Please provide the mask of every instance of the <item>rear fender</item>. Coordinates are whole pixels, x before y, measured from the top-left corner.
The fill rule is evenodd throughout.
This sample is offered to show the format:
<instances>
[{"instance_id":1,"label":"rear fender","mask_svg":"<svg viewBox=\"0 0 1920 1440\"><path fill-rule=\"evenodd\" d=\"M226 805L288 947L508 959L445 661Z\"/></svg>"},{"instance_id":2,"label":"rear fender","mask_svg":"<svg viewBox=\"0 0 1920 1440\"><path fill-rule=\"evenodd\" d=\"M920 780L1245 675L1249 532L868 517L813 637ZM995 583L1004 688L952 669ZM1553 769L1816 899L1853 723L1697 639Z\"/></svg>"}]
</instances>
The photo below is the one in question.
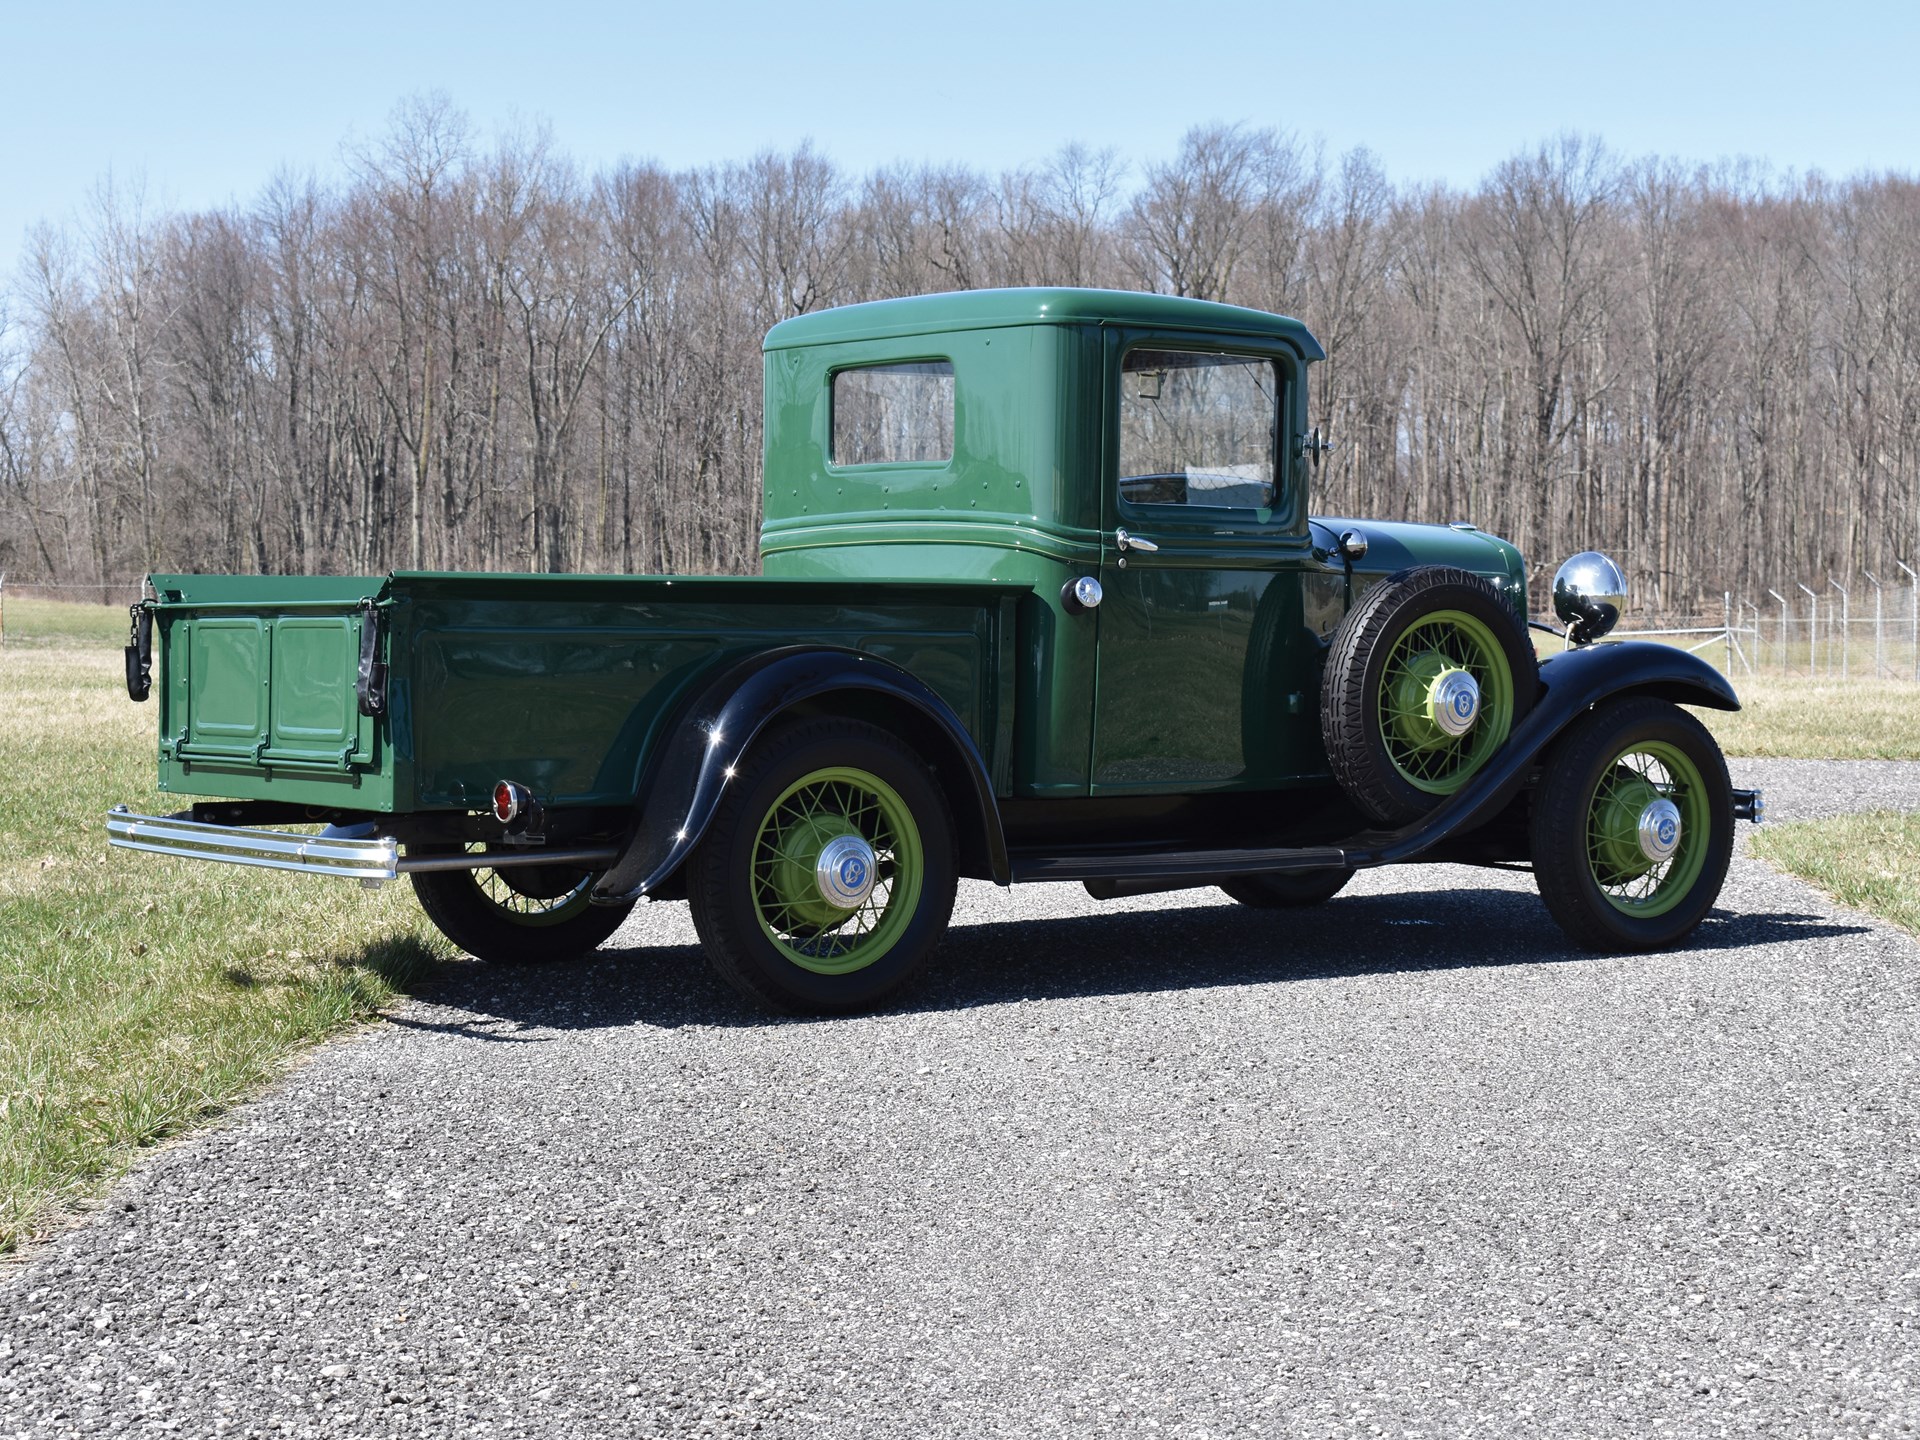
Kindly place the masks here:
<instances>
[{"instance_id":1,"label":"rear fender","mask_svg":"<svg viewBox=\"0 0 1920 1440\"><path fill-rule=\"evenodd\" d=\"M1580 647L1546 659L1539 668L1540 691L1534 709L1471 781L1428 816L1396 832L1373 834L1348 847L1357 865L1388 864L1412 859L1438 843L1492 819L1517 795L1544 753L1568 725L1599 702L1627 694L1648 695L1675 703L1729 711L1740 710L1740 703L1728 680L1709 664L1690 652L1654 643L1625 641Z\"/></svg>"},{"instance_id":2,"label":"rear fender","mask_svg":"<svg viewBox=\"0 0 1920 1440\"><path fill-rule=\"evenodd\" d=\"M797 707L828 708L834 694L884 698L909 707L932 729L946 753L923 756L931 763L959 768L959 783L948 787L961 826L977 823L991 877L1000 885L1010 883L1010 865L989 771L971 736L942 699L915 676L874 657L850 650L794 646L760 652L730 666L695 693L663 731L664 739L641 787L636 823L617 861L595 886L593 899L615 904L649 896L672 877L704 836L732 772L771 722ZM970 798L969 815L958 801Z\"/></svg>"}]
</instances>

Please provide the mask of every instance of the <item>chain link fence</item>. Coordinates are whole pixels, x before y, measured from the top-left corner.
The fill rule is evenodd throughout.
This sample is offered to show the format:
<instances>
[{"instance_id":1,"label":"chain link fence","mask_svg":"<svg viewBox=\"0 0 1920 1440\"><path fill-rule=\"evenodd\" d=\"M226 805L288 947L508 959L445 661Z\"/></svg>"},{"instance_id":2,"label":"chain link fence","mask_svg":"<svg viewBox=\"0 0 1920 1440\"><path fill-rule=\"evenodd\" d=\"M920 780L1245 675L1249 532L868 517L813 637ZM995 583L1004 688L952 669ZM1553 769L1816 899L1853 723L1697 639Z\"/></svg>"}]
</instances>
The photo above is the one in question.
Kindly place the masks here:
<instances>
[{"instance_id":1,"label":"chain link fence","mask_svg":"<svg viewBox=\"0 0 1920 1440\"><path fill-rule=\"evenodd\" d=\"M1697 652L1730 674L1798 676L1837 681L1868 680L1900 681L1920 685L1920 583L1910 570L1896 583L1862 572L1848 586L1832 578L1819 585L1794 582L1784 591L1770 587L1751 597L1726 593L1720 615L1665 616L1653 623L1616 629L1614 637L1655 639Z\"/></svg>"}]
</instances>

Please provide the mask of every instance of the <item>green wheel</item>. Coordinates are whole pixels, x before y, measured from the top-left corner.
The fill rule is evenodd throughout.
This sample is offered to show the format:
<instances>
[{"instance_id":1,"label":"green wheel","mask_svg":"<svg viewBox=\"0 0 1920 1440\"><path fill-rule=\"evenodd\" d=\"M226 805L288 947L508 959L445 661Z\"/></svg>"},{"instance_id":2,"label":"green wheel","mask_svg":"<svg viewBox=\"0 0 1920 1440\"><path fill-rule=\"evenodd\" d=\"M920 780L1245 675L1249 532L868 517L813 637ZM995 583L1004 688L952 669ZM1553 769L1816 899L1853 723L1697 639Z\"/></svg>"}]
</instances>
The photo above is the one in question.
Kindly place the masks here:
<instances>
[{"instance_id":1,"label":"green wheel","mask_svg":"<svg viewBox=\"0 0 1920 1440\"><path fill-rule=\"evenodd\" d=\"M498 963L525 963L564 958L592 950L617 931L633 908L632 904L594 905L588 896L597 873L563 866L540 865L437 871L415 871L409 874L415 893L430 920L454 943L477 958ZM446 854L446 849L410 850L409 854Z\"/></svg>"},{"instance_id":2,"label":"green wheel","mask_svg":"<svg viewBox=\"0 0 1920 1440\"><path fill-rule=\"evenodd\" d=\"M1696 928L1717 899L1730 859L1733 837L1730 783L1719 747L1698 720L1664 700L1630 698L1604 704L1583 717L1556 745L1534 798L1531 826L1532 858L1542 898L1569 937L1587 948L1605 951L1652 949L1674 944Z\"/></svg>"},{"instance_id":3,"label":"green wheel","mask_svg":"<svg viewBox=\"0 0 1920 1440\"><path fill-rule=\"evenodd\" d=\"M1333 773L1356 805L1373 821L1397 826L1417 819L1464 786L1500 747L1533 706L1539 674L1524 624L1487 581L1460 569L1436 566L1407 570L1368 590L1341 624L1329 653L1322 696L1322 733Z\"/></svg>"},{"instance_id":4,"label":"green wheel","mask_svg":"<svg viewBox=\"0 0 1920 1440\"><path fill-rule=\"evenodd\" d=\"M758 1003L786 1011L838 1012L871 1007L918 972L946 929L956 887L955 844L945 799L918 756L890 733L862 722L832 718L804 721L775 732L755 746L727 791L689 868L688 894L697 931L715 967L728 981Z\"/></svg>"}]
</instances>

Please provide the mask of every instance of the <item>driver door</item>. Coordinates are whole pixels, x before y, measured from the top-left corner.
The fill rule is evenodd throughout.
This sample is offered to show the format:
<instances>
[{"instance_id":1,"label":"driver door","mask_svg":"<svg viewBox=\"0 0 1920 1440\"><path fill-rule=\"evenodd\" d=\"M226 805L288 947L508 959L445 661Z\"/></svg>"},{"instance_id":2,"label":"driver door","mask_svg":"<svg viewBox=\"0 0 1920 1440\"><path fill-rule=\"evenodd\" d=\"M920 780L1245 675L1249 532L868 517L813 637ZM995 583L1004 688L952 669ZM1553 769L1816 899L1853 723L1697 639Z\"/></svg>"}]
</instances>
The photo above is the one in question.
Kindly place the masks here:
<instances>
[{"instance_id":1,"label":"driver door","mask_svg":"<svg viewBox=\"0 0 1920 1440\"><path fill-rule=\"evenodd\" d=\"M1108 345L1102 600L1091 790L1096 796L1268 788L1326 771L1316 723L1319 679L1325 651L1318 617L1305 614L1306 574L1324 569L1312 557L1294 438L1304 427L1304 363L1282 343L1117 332Z\"/></svg>"}]
</instances>

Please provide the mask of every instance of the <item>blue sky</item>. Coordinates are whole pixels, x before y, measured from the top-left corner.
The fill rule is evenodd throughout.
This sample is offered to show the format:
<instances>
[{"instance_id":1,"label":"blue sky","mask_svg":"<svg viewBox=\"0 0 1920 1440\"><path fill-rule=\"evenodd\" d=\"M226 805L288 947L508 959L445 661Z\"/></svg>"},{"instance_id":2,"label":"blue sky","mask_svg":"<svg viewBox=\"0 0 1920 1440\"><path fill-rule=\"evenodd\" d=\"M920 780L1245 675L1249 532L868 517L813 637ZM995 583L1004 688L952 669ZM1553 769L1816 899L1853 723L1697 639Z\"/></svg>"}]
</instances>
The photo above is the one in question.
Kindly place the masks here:
<instances>
[{"instance_id":1,"label":"blue sky","mask_svg":"<svg viewBox=\"0 0 1920 1440\"><path fill-rule=\"evenodd\" d=\"M110 167L122 184L143 176L150 205L188 208L250 201L279 166L337 175L344 146L378 136L401 97L438 88L469 114L482 141L519 122L548 121L560 148L590 167L633 156L685 167L809 140L853 172L894 160L962 162L989 172L1041 160L1074 139L1142 163L1170 154L1186 127L1213 119L1279 126L1322 141L1331 155L1364 143L1396 178L1470 185L1503 157L1566 128L1596 134L1625 154L1762 158L1785 170L1920 170L1920 4L1664 3L1302 6L976 0L972 5L691 3L373 3L345 0L310 5L0 2L0 278L13 274L29 224L72 219Z\"/></svg>"}]
</instances>

